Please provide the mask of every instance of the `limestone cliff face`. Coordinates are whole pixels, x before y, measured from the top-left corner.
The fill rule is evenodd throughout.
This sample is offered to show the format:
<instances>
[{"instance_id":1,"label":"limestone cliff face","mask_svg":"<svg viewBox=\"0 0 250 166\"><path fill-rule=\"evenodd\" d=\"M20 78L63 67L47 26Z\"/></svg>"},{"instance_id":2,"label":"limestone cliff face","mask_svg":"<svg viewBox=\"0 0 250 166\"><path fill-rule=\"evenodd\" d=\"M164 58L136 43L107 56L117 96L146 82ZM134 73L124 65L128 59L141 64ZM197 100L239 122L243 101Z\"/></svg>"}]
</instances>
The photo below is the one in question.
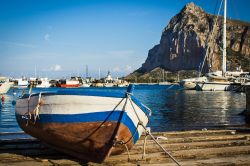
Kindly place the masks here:
<instances>
[{"instance_id":1,"label":"limestone cliff face","mask_svg":"<svg viewBox=\"0 0 250 166\"><path fill-rule=\"evenodd\" d=\"M142 73L148 72L158 67L171 71L188 70L198 70L204 58L207 45L209 45L215 50L209 49L208 53L208 57L205 62L205 71L207 71L209 66L213 70L221 70L221 59L222 51L221 53L222 41L222 26L223 18L219 17L217 25L215 25L216 16L211 15L205 12L193 3L188 3L181 11L181 12L172 18L169 23L164 29L161 37L160 44L156 45L148 52L148 56L145 62L139 70ZM237 56L244 62L242 67L246 70L250 70L250 24L238 21L227 20L227 32L228 62L228 67L232 70L242 64L240 60L236 62L229 62L234 60L229 56ZM215 28L213 38L210 37L212 33L212 28Z\"/></svg>"}]
</instances>

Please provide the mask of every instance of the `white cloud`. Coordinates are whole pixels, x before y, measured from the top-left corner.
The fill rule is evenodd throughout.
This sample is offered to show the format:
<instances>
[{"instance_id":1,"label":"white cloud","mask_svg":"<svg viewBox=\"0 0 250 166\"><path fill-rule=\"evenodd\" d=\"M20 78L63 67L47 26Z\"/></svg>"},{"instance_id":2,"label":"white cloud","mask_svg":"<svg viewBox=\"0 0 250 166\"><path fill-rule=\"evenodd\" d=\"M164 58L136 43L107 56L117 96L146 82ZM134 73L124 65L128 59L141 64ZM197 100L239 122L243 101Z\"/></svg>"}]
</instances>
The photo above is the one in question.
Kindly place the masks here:
<instances>
[{"instance_id":1,"label":"white cloud","mask_svg":"<svg viewBox=\"0 0 250 166\"><path fill-rule=\"evenodd\" d=\"M131 71L132 70L132 66L128 65L126 65L125 68L126 71Z\"/></svg>"},{"instance_id":2,"label":"white cloud","mask_svg":"<svg viewBox=\"0 0 250 166\"><path fill-rule=\"evenodd\" d=\"M44 40L49 41L50 41L50 35L48 33L44 35Z\"/></svg>"},{"instance_id":3,"label":"white cloud","mask_svg":"<svg viewBox=\"0 0 250 166\"><path fill-rule=\"evenodd\" d=\"M128 65L127 65L123 67L116 67L112 68L112 72L131 72L132 70L132 66Z\"/></svg>"},{"instance_id":4,"label":"white cloud","mask_svg":"<svg viewBox=\"0 0 250 166\"><path fill-rule=\"evenodd\" d=\"M111 70L114 72L120 72L121 71L120 67L115 67Z\"/></svg>"},{"instance_id":5,"label":"white cloud","mask_svg":"<svg viewBox=\"0 0 250 166\"><path fill-rule=\"evenodd\" d=\"M51 67L50 68L51 71L61 71L62 69L63 68L59 65L57 64Z\"/></svg>"}]
</instances>

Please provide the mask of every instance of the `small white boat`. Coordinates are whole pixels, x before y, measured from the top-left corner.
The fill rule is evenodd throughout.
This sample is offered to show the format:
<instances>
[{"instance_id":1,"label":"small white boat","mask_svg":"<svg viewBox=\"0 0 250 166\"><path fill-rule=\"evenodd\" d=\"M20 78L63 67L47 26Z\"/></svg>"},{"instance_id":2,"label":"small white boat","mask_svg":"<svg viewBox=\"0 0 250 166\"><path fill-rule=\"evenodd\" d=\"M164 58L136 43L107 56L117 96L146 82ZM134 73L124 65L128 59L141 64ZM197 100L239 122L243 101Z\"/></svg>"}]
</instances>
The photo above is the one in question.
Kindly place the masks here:
<instances>
[{"instance_id":1,"label":"small white boat","mask_svg":"<svg viewBox=\"0 0 250 166\"><path fill-rule=\"evenodd\" d=\"M8 92L12 85L8 80L6 77L0 77L0 94L6 94Z\"/></svg>"},{"instance_id":2,"label":"small white boat","mask_svg":"<svg viewBox=\"0 0 250 166\"><path fill-rule=\"evenodd\" d=\"M41 83L41 84L36 85L37 88L47 88L51 86L51 84L49 82L48 78L42 78L40 79Z\"/></svg>"},{"instance_id":3,"label":"small white boat","mask_svg":"<svg viewBox=\"0 0 250 166\"><path fill-rule=\"evenodd\" d=\"M205 91L230 91L234 89L236 89L238 84L234 84L230 82L218 82L212 81L214 82L198 82L197 85L196 89L198 90Z\"/></svg>"},{"instance_id":4,"label":"small white boat","mask_svg":"<svg viewBox=\"0 0 250 166\"><path fill-rule=\"evenodd\" d=\"M197 81L198 82L203 82L207 81L207 77L196 77L194 78L184 79L179 82L181 83L179 83L182 88L186 90L195 90L196 88Z\"/></svg>"},{"instance_id":5,"label":"small white boat","mask_svg":"<svg viewBox=\"0 0 250 166\"><path fill-rule=\"evenodd\" d=\"M237 71L227 71L227 63L226 58L227 53L226 49L227 43L226 45L227 40L226 38L227 30L226 26L227 6L227 0L224 0L224 10L223 29L223 34L222 38L223 42L222 63L222 71L219 71L211 72L207 74L208 78L208 80L206 81L197 82L197 90L208 91L229 91L240 88L243 85L240 83L235 83L236 77L238 77L242 74L246 74L249 72Z\"/></svg>"},{"instance_id":6,"label":"small white boat","mask_svg":"<svg viewBox=\"0 0 250 166\"><path fill-rule=\"evenodd\" d=\"M83 82L81 85L81 87L90 87L92 85L89 83Z\"/></svg>"},{"instance_id":7,"label":"small white boat","mask_svg":"<svg viewBox=\"0 0 250 166\"><path fill-rule=\"evenodd\" d=\"M56 84L57 87L68 88L75 88L80 86L79 80L71 80L66 79L62 80L59 80L57 86Z\"/></svg>"},{"instance_id":8,"label":"small white boat","mask_svg":"<svg viewBox=\"0 0 250 166\"><path fill-rule=\"evenodd\" d=\"M24 77L22 78L16 79L17 83L17 87L20 88L24 88L28 87L29 83L27 79Z\"/></svg>"},{"instance_id":9,"label":"small white boat","mask_svg":"<svg viewBox=\"0 0 250 166\"><path fill-rule=\"evenodd\" d=\"M119 87L128 87L128 84L126 83L122 83L117 85Z\"/></svg>"},{"instance_id":10,"label":"small white boat","mask_svg":"<svg viewBox=\"0 0 250 166\"><path fill-rule=\"evenodd\" d=\"M114 87L114 84L112 83L104 83L104 85L103 83L104 87Z\"/></svg>"},{"instance_id":11,"label":"small white boat","mask_svg":"<svg viewBox=\"0 0 250 166\"><path fill-rule=\"evenodd\" d=\"M159 82L159 85L172 85L173 83L165 81L163 82Z\"/></svg>"},{"instance_id":12,"label":"small white boat","mask_svg":"<svg viewBox=\"0 0 250 166\"><path fill-rule=\"evenodd\" d=\"M217 72L212 72L207 74L207 80L204 81L200 81L196 82L196 90L201 91L233 91L241 87L243 82L237 80L241 80L241 78L237 76L239 76L243 73L247 73L245 72L227 72L225 76L223 76L222 71L215 71Z\"/></svg>"}]
</instances>

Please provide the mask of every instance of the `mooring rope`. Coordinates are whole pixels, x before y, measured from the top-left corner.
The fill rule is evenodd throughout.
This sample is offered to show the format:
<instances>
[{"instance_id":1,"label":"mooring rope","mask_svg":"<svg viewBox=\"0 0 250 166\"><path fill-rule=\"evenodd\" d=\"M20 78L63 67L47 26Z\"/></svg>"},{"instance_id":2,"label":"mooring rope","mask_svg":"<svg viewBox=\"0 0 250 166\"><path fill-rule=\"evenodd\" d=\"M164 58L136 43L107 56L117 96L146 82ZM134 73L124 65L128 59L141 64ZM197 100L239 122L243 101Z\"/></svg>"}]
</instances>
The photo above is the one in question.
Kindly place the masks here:
<instances>
[{"instance_id":1,"label":"mooring rope","mask_svg":"<svg viewBox=\"0 0 250 166\"><path fill-rule=\"evenodd\" d=\"M179 166L180 166L179 162L162 146L154 137L151 133L142 122L133 105L132 99L131 99L129 95L128 96L129 100L132 106L133 110L135 113L137 117L139 122L137 123L140 125L144 128L146 135L145 138L148 135L153 139L153 140L165 153L167 155ZM144 152L143 157L145 157L146 153L145 151L146 147L146 138L144 139L144 149L143 147Z\"/></svg>"},{"instance_id":2,"label":"mooring rope","mask_svg":"<svg viewBox=\"0 0 250 166\"><path fill-rule=\"evenodd\" d=\"M42 104L41 100L42 96L41 91L39 94L38 101L37 105L33 111L30 111L29 109L31 94L29 95L28 102L28 111L24 114L23 119L24 117L27 121L26 126L28 126L28 122L32 119L32 113L34 116L33 115L34 121L31 123L35 124L38 117L39 120L40 117L39 116L40 108Z\"/></svg>"},{"instance_id":3,"label":"mooring rope","mask_svg":"<svg viewBox=\"0 0 250 166\"><path fill-rule=\"evenodd\" d=\"M148 135L146 132L143 145L143 154L142 159L145 159L146 153L146 142Z\"/></svg>"},{"instance_id":4,"label":"mooring rope","mask_svg":"<svg viewBox=\"0 0 250 166\"><path fill-rule=\"evenodd\" d=\"M33 112L34 114L34 125L35 123L37 118L40 119L39 115L40 109L41 103L42 105L41 100L41 96L42 98L41 91L39 94L38 103L36 107Z\"/></svg>"},{"instance_id":5,"label":"mooring rope","mask_svg":"<svg viewBox=\"0 0 250 166\"><path fill-rule=\"evenodd\" d=\"M167 155L179 166L180 166L179 162L163 147L154 137L151 133L150 130L149 132L143 124L142 126L145 130L147 133L153 140L165 153Z\"/></svg>"}]
</instances>

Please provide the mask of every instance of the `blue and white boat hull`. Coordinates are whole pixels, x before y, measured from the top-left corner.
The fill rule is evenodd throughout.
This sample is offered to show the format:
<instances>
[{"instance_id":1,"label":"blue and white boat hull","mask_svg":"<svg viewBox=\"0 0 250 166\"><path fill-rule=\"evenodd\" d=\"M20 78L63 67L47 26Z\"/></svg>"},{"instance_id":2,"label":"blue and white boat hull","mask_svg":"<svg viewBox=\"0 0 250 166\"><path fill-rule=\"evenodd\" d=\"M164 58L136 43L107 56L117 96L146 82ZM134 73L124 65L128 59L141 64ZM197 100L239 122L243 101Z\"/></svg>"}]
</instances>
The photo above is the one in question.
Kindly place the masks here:
<instances>
[{"instance_id":1,"label":"blue and white boat hull","mask_svg":"<svg viewBox=\"0 0 250 166\"><path fill-rule=\"evenodd\" d=\"M120 95L111 93L81 92L74 90L65 90L54 93L50 93L34 94L30 96L25 95L17 101L16 110L16 114L17 120L22 129L29 134L39 139L45 143L61 151L81 159L97 162L102 162L111 154L118 154L126 150L124 143L130 149L140 137L144 129L140 124L141 122L145 127L148 123L147 108L144 106L132 96L124 94Z\"/></svg>"}]
</instances>

